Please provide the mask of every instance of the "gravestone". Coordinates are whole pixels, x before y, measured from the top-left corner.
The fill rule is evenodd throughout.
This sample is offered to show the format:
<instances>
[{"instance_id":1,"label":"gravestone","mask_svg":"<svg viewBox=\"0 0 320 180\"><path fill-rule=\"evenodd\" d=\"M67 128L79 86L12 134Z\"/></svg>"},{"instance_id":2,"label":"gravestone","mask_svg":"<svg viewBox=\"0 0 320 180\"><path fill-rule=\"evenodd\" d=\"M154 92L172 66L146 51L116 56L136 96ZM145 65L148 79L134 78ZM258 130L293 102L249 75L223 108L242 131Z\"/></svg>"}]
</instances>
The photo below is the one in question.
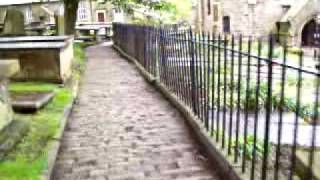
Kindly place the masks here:
<instances>
[{"instance_id":1,"label":"gravestone","mask_svg":"<svg viewBox=\"0 0 320 180\"><path fill-rule=\"evenodd\" d=\"M13 113L12 108L10 104L9 93L8 95L7 84L7 79L14 75L15 74L19 71L19 64L18 60L1 60L0 63L0 131L2 131L6 126L12 122L13 117Z\"/></svg>"},{"instance_id":2,"label":"gravestone","mask_svg":"<svg viewBox=\"0 0 320 180\"><path fill-rule=\"evenodd\" d=\"M9 36L18 36L25 35L24 18L24 17L23 13L18 10L14 9L8 9L5 16L4 25L3 34Z\"/></svg>"},{"instance_id":3,"label":"gravestone","mask_svg":"<svg viewBox=\"0 0 320 180\"><path fill-rule=\"evenodd\" d=\"M56 34L60 36L65 35L65 20L63 15L55 15L56 30Z\"/></svg>"},{"instance_id":4,"label":"gravestone","mask_svg":"<svg viewBox=\"0 0 320 180\"><path fill-rule=\"evenodd\" d=\"M10 78L17 81L43 81L48 82L63 83L67 81L70 77L72 73L72 62L74 54L73 51L73 38L68 36L23 36L21 37L6 37L0 38L0 59L19 59L20 71L14 77Z\"/></svg>"}]
</instances>

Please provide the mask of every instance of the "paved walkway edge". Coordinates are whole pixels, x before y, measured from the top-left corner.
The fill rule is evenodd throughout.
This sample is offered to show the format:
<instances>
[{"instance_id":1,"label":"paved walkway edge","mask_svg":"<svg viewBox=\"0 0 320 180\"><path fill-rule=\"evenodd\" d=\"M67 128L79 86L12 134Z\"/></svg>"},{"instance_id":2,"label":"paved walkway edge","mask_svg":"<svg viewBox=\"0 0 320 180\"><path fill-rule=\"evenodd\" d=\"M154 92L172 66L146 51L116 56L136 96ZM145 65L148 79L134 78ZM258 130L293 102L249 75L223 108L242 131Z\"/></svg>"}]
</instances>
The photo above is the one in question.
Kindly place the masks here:
<instances>
[{"instance_id":1,"label":"paved walkway edge","mask_svg":"<svg viewBox=\"0 0 320 180\"><path fill-rule=\"evenodd\" d=\"M50 180L55 164L59 151L61 143L61 139L62 137L69 118L73 109L74 104L77 98L79 92L80 80L77 80L74 84L74 86L72 87L74 91L73 94L73 98L70 104L65 107L64 111L63 116L60 121L61 123L61 127L60 129L55 136L55 138L49 145L49 147L47 153L48 158L47 156L48 161L47 163L47 167L40 178L42 180Z\"/></svg>"},{"instance_id":2,"label":"paved walkway edge","mask_svg":"<svg viewBox=\"0 0 320 180\"><path fill-rule=\"evenodd\" d=\"M199 123L200 121L187 106L186 106L172 93L156 78L154 77L141 66L136 59L132 57L125 52L119 47L113 44L113 48L122 56L129 61L134 64L140 73L145 79L148 82L160 92L183 116L186 121L188 126L193 130L192 132L197 140L198 140L205 151L207 158L209 158L212 164L218 165L221 170L219 173L222 177L226 179L235 180L248 179L249 174L245 174L241 173L241 168L240 164L238 165L234 165L232 157L228 155L226 151L219 148L218 149L219 145L215 143L211 137L207 133L203 125Z\"/></svg>"}]
</instances>

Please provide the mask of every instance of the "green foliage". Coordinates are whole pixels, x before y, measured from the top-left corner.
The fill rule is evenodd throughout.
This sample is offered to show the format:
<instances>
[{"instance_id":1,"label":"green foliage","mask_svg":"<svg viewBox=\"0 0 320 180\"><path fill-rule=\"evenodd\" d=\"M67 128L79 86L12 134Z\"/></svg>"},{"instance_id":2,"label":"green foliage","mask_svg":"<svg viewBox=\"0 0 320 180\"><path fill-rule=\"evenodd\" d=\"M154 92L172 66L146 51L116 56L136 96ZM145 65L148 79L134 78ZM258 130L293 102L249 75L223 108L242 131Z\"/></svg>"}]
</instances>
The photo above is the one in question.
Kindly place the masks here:
<instances>
[{"instance_id":1,"label":"green foliage","mask_svg":"<svg viewBox=\"0 0 320 180\"><path fill-rule=\"evenodd\" d=\"M73 72L72 74L75 79L80 79L81 74L84 72L87 60L87 58L85 52L85 48L87 47L95 44L95 42L83 42L81 43L75 43L74 46L74 55L75 55L73 63Z\"/></svg>"},{"instance_id":2,"label":"green foliage","mask_svg":"<svg viewBox=\"0 0 320 180\"><path fill-rule=\"evenodd\" d=\"M288 49L288 52L296 55L299 55L304 51L300 48L296 47L292 47Z\"/></svg>"},{"instance_id":3,"label":"green foliage","mask_svg":"<svg viewBox=\"0 0 320 180\"><path fill-rule=\"evenodd\" d=\"M145 6L147 8L151 10L168 10L172 8L172 4L165 0L154 1L148 0L107 0L105 1L111 2L114 6L128 10L132 9L132 6L137 5Z\"/></svg>"},{"instance_id":4,"label":"green foliage","mask_svg":"<svg viewBox=\"0 0 320 180\"><path fill-rule=\"evenodd\" d=\"M241 91L241 102L243 110L247 103L248 108L247 110L252 112L256 110L256 106L257 102L256 93L257 85L252 83L248 90L247 91L246 88L243 88ZM258 107L259 109L265 107L267 98L267 87L268 87L266 83L262 83L261 82L260 87L258 102ZM248 91L248 101L246 101L247 96L247 92Z\"/></svg>"},{"instance_id":5,"label":"green foliage","mask_svg":"<svg viewBox=\"0 0 320 180\"><path fill-rule=\"evenodd\" d=\"M315 109L313 101L301 99L300 106L297 113L297 102L296 96L297 86L297 79L289 76L285 85L285 90L286 92L284 96L283 103L281 103L281 94L280 96L281 89L281 85L282 84L278 83L273 86L271 101L272 101L272 111L280 110L281 109L285 112L291 112L296 113L307 122L311 122L315 117ZM240 84L240 89L238 87L238 82L235 81L234 84L230 84L230 79L228 79L226 92L227 91L226 97L227 99L227 107L237 107L238 103L238 96L237 92L240 90L240 109L245 110L247 104L249 112L254 112L256 109L261 110L266 108L268 88L268 82L261 82L260 87L258 99L258 104L256 94L257 85L255 81L251 83L247 91L246 82L244 79ZM222 106L223 102L224 82L221 78L219 88L220 86L220 106ZM308 80L307 78L302 81L305 88L313 86L313 81ZM230 102L231 90L233 86L233 102ZM214 103L217 104L218 100L218 93L215 97ZM320 105L318 108L318 114L320 111ZM217 72L215 72L216 79L217 81ZM222 69L221 74L223 74ZM217 87L217 84L214 86ZM209 95L212 96L212 94Z\"/></svg>"},{"instance_id":6,"label":"green foliage","mask_svg":"<svg viewBox=\"0 0 320 180\"><path fill-rule=\"evenodd\" d=\"M192 5L190 1L188 0L161 0L157 1L143 0L109 0L112 4L125 10L126 10L127 13L132 14L134 13L134 8L143 8L151 11L156 12L160 15L159 18L161 19L155 19L151 17L146 17L143 15L140 17L134 17L133 23L147 25L157 25L161 23L168 24L176 23L178 21L185 21L189 20L190 14L192 10Z\"/></svg>"},{"instance_id":7,"label":"green foliage","mask_svg":"<svg viewBox=\"0 0 320 180\"><path fill-rule=\"evenodd\" d=\"M75 57L74 58L76 64L77 62L80 66L84 66L86 62L86 55L84 49L89 45L85 43L75 43L74 46L74 53Z\"/></svg>"},{"instance_id":8,"label":"green foliage","mask_svg":"<svg viewBox=\"0 0 320 180\"><path fill-rule=\"evenodd\" d=\"M259 157L263 157L264 151L264 144L263 140L256 138L256 143L254 143L254 135L251 134L247 136L247 140L245 144L244 137L245 136L240 136L238 141L238 145L237 152L242 155L243 153L245 154L247 158L252 159L254 150L255 148L256 154ZM213 131L213 135L212 137L218 136L221 137L223 136L223 132L221 131ZM236 146L236 141L234 137L231 141L231 145L235 150ZM271 145L269 145L268 153L271 149ZM225 143L229 143L228 138L226 138L227 142ZM211 133L208 134L211 135ZM245 153L243 152L246 151ZM232 152L234 152L233 150Z\"/></svg>"},{"instance_id":9,"label":"green foliage","mask_svg":"<svg viewBox=\"0 0 320 180\"><path fill-rule=\"evenodd\" d=\"M9 91L18 93L21 92L47 92L52 91L57 88L57 85L52 84L48 83L34 82L16 82L9 85Z\"/></svg>"},{"instance_id":10,"label":"green foliage","mask_svg":"<svg viewBox=\"0 0 320 180\"><path fill-rule=\"evenodd\" d=\"M262 140L256 139L256 144L254 144L254 136L252 135L248 135L247 137L247 141L245 144L244 139L244 137L240 138L239 145L239 151L242 155L244 153L249 159L253 159L253 155L254 149L255 149L257 157L263 157L264 151L264 144ZM269 151L267 152L270 152L270 144L269 147ZM246 151L245 153L243 152ZM235 145L235 142L234 143Z\"/></svg>"},{"instance_id":11,"label":"green foliage","mask_svg":"<svg viewBox=\"0 0 320 180\"><path fill-rule=\"evenodd\" d=\"M135 24L143 25L154 26L159 26L161 23L161 21L154 19L142 17L135 17L137 18L133 19L132 23Z\"/></svg>"},{"instance_id":12,"label":"green foliage","mask_svg":"<svg viewBox=\"0 0 320 180\"><path fill-rule=\"evenodd\" d=\"M36 160L31 162L19 157L14 161L7 161L0 164L0 178L4 180L33 180L40 179L39 175L43 169L43 167L47 164L46 155L43 155L37 159Z\"/></svg>"},{"instance_id":13,"label":"green foliage","mask_svg":"<svg viewBox=\"0 0 320 180\"><path fill-rule=\"evenodd\" d=\"M171 4L167 9L166 7L166 11L163 11L162 16L168 16L169 22L167 23L169 23L180 21L188 21L190 17L190 15L192 11L192 5L190 0L166 0ZM171 22L170 21L171 19Z\"/></svg>"}]
</instances>

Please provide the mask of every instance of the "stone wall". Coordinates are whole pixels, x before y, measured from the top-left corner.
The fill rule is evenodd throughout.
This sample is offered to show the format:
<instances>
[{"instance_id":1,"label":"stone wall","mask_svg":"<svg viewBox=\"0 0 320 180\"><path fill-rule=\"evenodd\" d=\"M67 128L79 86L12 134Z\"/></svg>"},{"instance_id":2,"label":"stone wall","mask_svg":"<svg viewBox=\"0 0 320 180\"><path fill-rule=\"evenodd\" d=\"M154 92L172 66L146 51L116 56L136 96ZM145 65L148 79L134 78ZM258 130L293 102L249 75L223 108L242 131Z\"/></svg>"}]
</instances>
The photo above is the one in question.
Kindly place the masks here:
<instances>
[{"instance_id":1,"label":"stone wall","mask_svg":"<svg viewBox=\"0 0 320 180\"><path fill-rule=\"evenodd\" d=\"M216 32L223 33L223 16L230 16L230 29L233 34L253 35L262 35L270 33L275 27L277 21L284 15L285 11L281 5L279 0L258 0L255 5L249 5L247 0L225 0L221 1L211 0L211 14L208 13L208 0L202 0L201 6L202 12L202 26L203 30L208 31L212 31L214 28ZM215 16L217 16L219 20L215 20Z\"/></svg>"},{"instance_id":2,"label":"stone wall","mask_svg":"<svg viewBox=\"0 0 320 180\"><path fill-rule=\"evenodd\" d=\"M230 16L230 33L237 35L241 34L245 36L253 35L254 36L266 36L271 33L278 33L278 28L282 28L277 26L277 22L290 24L290 27L287 33L291 38L288 42L293 45L299 46L301 43L301 33L306 23L315 18L320 8L320 0L300 0L292 1L291 6L288 6L288 3L283 3L286 1L274 0L200 0L198 6L198 11L199 17L195 23L197 30L201 30L209 32L223 33L223 16ZM208 8L210 4L210 14Z\"/></svg>"},{"instance_id":3,"label":"stone wall","mask_svg":"<svg viewBox=\"0 0 320 180\"><path fill-rule=\"evenodd\" d=\"M230 16L231 24L231 31L236 34L251 35L255 35L259 36L269 34L272 30L276 28L276 22L279 21L285 12L281 5L279 0L270 0L258 1L256 5L249 5L247 0L225 0L223 4L222 15L225 16Z\"/></svg>"}]
</instances>

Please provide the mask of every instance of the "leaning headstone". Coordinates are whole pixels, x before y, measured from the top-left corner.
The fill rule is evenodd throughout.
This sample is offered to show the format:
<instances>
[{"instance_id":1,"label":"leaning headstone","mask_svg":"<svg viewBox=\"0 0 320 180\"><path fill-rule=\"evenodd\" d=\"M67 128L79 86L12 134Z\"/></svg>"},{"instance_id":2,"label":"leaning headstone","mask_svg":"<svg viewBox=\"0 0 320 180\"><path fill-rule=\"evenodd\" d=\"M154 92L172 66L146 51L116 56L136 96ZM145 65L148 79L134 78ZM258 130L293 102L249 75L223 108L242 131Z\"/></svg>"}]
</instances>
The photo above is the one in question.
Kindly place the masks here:
<instances>
[{"instance_id":1,"label":"leaning headstone","mask_svg":"<svg viewBox=\"0 0 320 180\"><path fill-rule=\"evenodd\" d=\"M24 15L21 11L14 9L8 9L5 16L4 25L3 34L9 36L14 36L25 35L24 19Z\"/></svg>"},{"instance_id":2,"label":"leaning headstone","mask_svg":"<svg viewBox=\"0 0 320 180\"><path fill-rule=\"evenodd\" d=\"M18 72L19 70L19 64L18 60L1 60L0 63L0 131L2 131L6 126L12 122L13 117L13 113L12 108L10 104L9 93L8 95L7 84L7 79Z\"/></svg>"},{"instance_id":3,"label":"leaning headstone","mask_svg":"<svg viewBox=\"0 0 320 180\"><path fill-rule=\"evenodd\" d=\"M60 36L65 35L65 20L63 15L55 15L56 30L56 34Z\"/></svg>"}]
</instances>

